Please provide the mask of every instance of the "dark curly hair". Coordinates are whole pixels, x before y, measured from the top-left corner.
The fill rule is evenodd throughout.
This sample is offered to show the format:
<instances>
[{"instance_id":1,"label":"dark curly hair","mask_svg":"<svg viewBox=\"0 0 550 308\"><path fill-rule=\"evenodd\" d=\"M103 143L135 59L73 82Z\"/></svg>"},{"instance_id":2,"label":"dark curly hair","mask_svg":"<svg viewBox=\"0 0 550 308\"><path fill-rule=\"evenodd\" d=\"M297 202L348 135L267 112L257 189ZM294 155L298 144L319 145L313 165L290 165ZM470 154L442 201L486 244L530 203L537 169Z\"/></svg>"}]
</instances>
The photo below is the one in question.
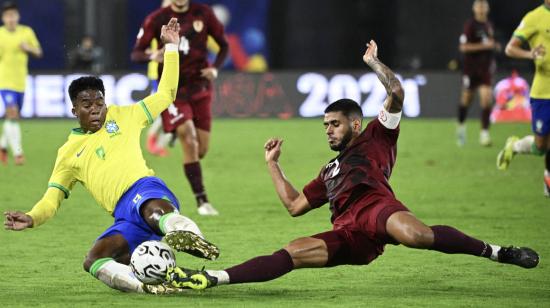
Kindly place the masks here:
<instances>
[{"instance_id":1,"label":"dark curly hair","mask_svg":"<svg viewBox=\"0 0 550 308\"><path fill-rule=\"evenodd\" d=\"M5 11L12 10L18 10L17 4L15 2L9 1L7 1L2 4L1 11L3 14Z\"/></svg>"},{"instance_id":2,"label":"dark curly hair","mask_svg":"<svg viewBox=\"0 0 550 308\"><path fill-rule=\"evenodd\" d=\"M326 113L339 111L342 112L348 118L352 115L354 115L360 118L364 117L363 116L362 110L359 104L353 100L349 99L340 99L327 106L324 112Z\"/></svg>"},{"instance_id":3,"label":"dark curly hair","mask_svg":"<svg viewBox=\"0 0 550 308\"><path fill-rule=\"evenodd\" d=\"M71 83L68 90L70 98L74 106L77 97L80 92L87 90L99 90L105 96L105 90L103 82L101 79L95 76L86 76L73 80Z\"/></svg>"}]
</instances>

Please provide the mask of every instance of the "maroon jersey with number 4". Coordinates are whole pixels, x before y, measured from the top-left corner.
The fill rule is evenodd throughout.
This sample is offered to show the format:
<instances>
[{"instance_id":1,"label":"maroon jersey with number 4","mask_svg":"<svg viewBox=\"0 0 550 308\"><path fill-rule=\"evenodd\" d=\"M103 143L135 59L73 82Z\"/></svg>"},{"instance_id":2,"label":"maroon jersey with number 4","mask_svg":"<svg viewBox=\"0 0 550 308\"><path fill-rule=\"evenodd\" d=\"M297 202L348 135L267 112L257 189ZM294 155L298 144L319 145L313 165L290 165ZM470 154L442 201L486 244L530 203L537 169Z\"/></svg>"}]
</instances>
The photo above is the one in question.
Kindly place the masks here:
<instances>
[{"instance_id":1,"label":"maroon jersey with number 4","mask_svg":"<svg viewBox=\"0 0 550 308\"><path fill-rule=\"evenodd\" d=\"M227 41L224 36L224 29L222 24L218 20L209 6L202 4L194 3L190 3L189 9L183 13L178 13L173 11L170 6L159 9L147 16L137 37L137 40L132 53L132 60L137 61L148 61L149 59L145 52L149 47L153 38L157 39L159 48L163 48L163 44L160 39L161 29L172 18L177 18L180 25L180 32L181 40L179 45L180 57L180 72L178 96L204 90L205 87L210 89L210 82L205 78L201 76L201 70L209 66L207 59L208 54L207 47L207 43L208 35L212 36L216 43L220 46L220 50L213 65L217 68L221 67L227 55L228 49ZM163 67L161 63L159 66L159 76L161 76Z\"/></svg>"},{"instance_id":2,"label":"maroon jersey with number 4","mask_svg":"<svg viewBox=\"0 0 550 308\"><path fill-rule=\"evenodd\" d=\"M399 126L395 129L389 129L382 125L379 119L375 118L370 122L362 133L355 139L354 143L345 149L325 166L317 177L304 187L303 192L312 208L318 208L329 201L332 214L331 221L333 222L349 208L355 206L366 206L375 204L377 200L395 199L395 197L388 181L396 160L397 142L399 134Z\"/></svg>"}]
</instances>

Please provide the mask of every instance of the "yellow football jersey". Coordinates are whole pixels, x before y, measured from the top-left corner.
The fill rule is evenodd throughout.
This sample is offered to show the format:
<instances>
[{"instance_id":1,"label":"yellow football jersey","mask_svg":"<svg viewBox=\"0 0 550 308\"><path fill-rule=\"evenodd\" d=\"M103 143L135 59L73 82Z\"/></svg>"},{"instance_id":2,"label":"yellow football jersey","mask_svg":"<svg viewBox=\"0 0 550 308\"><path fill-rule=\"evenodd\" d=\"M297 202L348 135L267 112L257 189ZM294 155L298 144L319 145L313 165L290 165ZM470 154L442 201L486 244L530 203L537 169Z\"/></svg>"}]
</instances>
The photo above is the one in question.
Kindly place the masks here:
<instances>
[{"instance_id":1,"label":"yellow football jersey","mask_svg":"<svg viewBox=\"0 0 550 308\"><path fill-rule=\"evenodd\" d=\"M28 54L19 47L23 42L35 48L41 47L34 32L30 27L19 24L13 32L8 31L5 26L0 27L0 89L4 89L19 92L25 92L26 80L28 72Z\"/></svg>"},{"instance_id":2,"label":"yellow football jersey","mask_svg":"<svg viewBox=\"0 0 550 308\"><path fill-rule=\"evenodd\" d=\"M515 30L514 35L524 41L529 42L530 48L534 48L542 44L546 50L546 54L543 58L535 60L535 64L536 70L531 89L530 97L541 99L550 99L550 14L550 9L544 5L542 5L531 11L525 15L517 29Z\"/></svg>"},{"instance_id":3,"label":"yellow football jersey","mask_svg":"<svg viewBox=\"0 0 550 308\"><path fill-rule=\"evenodd\" d=\"M169 51L164 54L165 68L163 72L158 92L147 97L138 103L128 106L109 106L105 122L101 129L94 133L86 133L79 129L73 129L67 141L59 150L53 171L48 184L49 189L43 198L27 214L33 218L34 226L38 226L54 215L58 208L63 197L67 198L75 183L80 182L91 194L100 205L111 214L120 198L138 179L155 174L152 170L147 167L141 151L140 140L141 131L147 125L152 123L154 119L174 101L177 89L179 74L179 57L177 51Z\"/></svg>"}]
</instances>

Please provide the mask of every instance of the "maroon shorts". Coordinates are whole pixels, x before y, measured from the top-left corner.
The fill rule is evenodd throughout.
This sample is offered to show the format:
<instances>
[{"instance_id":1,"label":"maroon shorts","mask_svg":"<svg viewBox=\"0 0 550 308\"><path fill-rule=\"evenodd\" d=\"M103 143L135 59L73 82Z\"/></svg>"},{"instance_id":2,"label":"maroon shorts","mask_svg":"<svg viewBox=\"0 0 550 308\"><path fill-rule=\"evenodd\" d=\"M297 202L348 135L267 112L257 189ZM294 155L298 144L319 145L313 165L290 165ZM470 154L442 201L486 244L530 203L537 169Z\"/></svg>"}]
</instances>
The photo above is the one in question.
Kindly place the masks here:
<instances>
[{"instance_id":1,"label":"maroon shorts","mask_svg":"<svg viewBox=\"0 0 550 308\"><path fill-rule=\"evenodd\" d=\"M327 267L347 264L358 265L367 265L383 253L385 244L397 244L393 238L386 233L386 223L389 217L394 213L400 211L410 211L399 201L392 198L378 199L374 204L356 204L350 208L340 216L333 222L333 230L315 235L312 237L324 240L328 248L328 259Z\"/></svg>"},{"instance_id":2,"label":"maroon shorts","mask_svg":"<svg viewBox=\"0 0 550 308\"><path fill-rule=\"evenodd\" d=\"M473 73L464 74L462 77L462 84L464 89L473 90L477 88L482 85L491 86L492 84L492 75L488 70L486 71L481 71Z\"/></svg>"},{"instance_id":3,"label":"maroon shorts","mask_svg":"<svg viewBox=\"0 0 550 308\"><path fill-rule=\"evenodd\" d=\"M204 90L184 99L176 98L176 101L167 109L161 113L163 124L164 132L171 132L175 131L177 127L188 120L192 120L196 128L207 131L211 131L211 125L212 115L211 111L212 95L211 91Z\"/></svg>"}]
</instances>

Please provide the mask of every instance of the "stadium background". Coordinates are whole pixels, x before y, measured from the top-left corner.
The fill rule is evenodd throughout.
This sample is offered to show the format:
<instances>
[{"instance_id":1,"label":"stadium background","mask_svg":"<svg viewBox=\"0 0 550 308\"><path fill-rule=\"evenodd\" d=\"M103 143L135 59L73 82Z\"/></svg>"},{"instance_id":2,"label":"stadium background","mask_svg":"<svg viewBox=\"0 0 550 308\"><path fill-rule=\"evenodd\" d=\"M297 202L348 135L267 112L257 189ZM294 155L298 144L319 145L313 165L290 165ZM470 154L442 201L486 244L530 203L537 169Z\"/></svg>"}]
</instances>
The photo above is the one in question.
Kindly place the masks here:
<instances>
[{"instance_id":1,"label":"stadium background","mask_svg":"<svg viewBox=\"0 0 550 308\"><path fill-rule=\"evenodd\" d=\"M398 161L390 181L399 199L427 224L449 224L492 243L526 245L538 250L543 259L537 269L525 270L462 255L447 255L388 245L383 256L368 266L296 271L270 283L228 286L180 296L154 297L121 293L111 290L82 270L82 260L96 237L113 222L111 217L101 210L82 186L78 184L51 221L37 229L20 232L0 232L0 302L3 307L61 306L204 307L480 307L547 307L550 302L550 269L547 265L550 209L542 194L542 160L534 157L517 157L508 172L497 171L494 164L498 150L509 134L528 135L531 129L527 123L494 125L491 131L495 146L482 149L477 143L477 102L472 110L468 128L471 139L461 150L455 146L455 112L461 84L458 38L465 20L471 16L471 1L338 0L239 0L231 1L206 1L210 4L224 3L232 15L228 33L235 33L249 49L265 58L270 68L267 72L251 73L225 68L216 84L215 116L230 118L214 120L211 149L204 163L204 176L210 199L222 213L219 217L203 218L193 210L194 199L180 169L181 151L176 146L165 159L143 153L147 162L178 196L184 213L196 221L210 240L220 245L223 256L216 262L206 262L178 253L178 264L188 267L226 268L255 256L272 253L292 239L330 229L329 213L326 207L300 218L290 218L277 199L263 162L262 144L273 135L286 138L281 164L295 185L302 188L335 153L328 151L320 120L299 118L317 115L326 103L342 95L358 97L370 116L384 98L376 79L361 60L365 42L372 38L380 43L379 57L403 77L407 93L405 116L422 118L402 121ZM65 142L69 129L76 124L74 119L57 119L70 116L70 103L66 97L67 84L79 73L67 68L67 55L84 34L93 34L105 52L105 69L101 74L106 84L108 103L128 104L148 93L145 66L130 63L129 54L142 18L161 3L156 0L19 0L22 23L33 26L44 49L44 59L30 61L31 75L23 114L34 119L22 120L23 140L27 162L24 166L0 166L0 210L28 210L43 194L59 147ZM490 17L494 23L498 42L504 45L524 14L540 4L541 0L492 0ZM532 63L511 60L498 55L498 79L506 77L515 69L530 82Z\"/></svg>"},{"instance_id":2,"label":"stadium background","mask_svg":"<svg viewBox=\"0 0 550 308\"><path fill-rule=\"evenodd\" d=\"M265 71L254 60L266 61L269 73L244 74L237 72L230 56L216 85L214 113L216 117L266 117L319 116L328 102L344 96L351 97L363 103L365 113L370 116L376 113L383 99L383 91L373 75L369 76L360 57L366 41L373 38L379 43L381 59L406 79L405 117L453 117L460 92L460 55L457 47L464 20L471 18L471 3L467 1L410 1L402 0L380 1L276 1L264 0L216 1L211 0L202 2L225 8L228 20L225 31L238 40L253 71ZM22 12L22 22L34 28L43 46L44 58L30 61L31 77L25 100L24 117L71 117L71 105L66 93L66 86L80 72L68 71L68 55L84 35L92 35L104 51L102 75L107 75L107 102L122 105L132 103L148 92L144 65L130 62L129 55L141 23L146 15L159 6L160 1L94 0L53 0L49 1L26 0L18 2ZM490 19L494 22L496 39L504 46L525 12L539 4L538 0L519 1L501 0L491 2ZM498 68L497 81L507 77L513 69L519 70L524 78L530 80L533 68L530 62L510 60L501 53L497 57ZM475 103L470 115L477 116L479 109ZM315 6L315 15L309 12ZM0 116L4 112L0 105Z\"/></svg>"}]
</instances>

